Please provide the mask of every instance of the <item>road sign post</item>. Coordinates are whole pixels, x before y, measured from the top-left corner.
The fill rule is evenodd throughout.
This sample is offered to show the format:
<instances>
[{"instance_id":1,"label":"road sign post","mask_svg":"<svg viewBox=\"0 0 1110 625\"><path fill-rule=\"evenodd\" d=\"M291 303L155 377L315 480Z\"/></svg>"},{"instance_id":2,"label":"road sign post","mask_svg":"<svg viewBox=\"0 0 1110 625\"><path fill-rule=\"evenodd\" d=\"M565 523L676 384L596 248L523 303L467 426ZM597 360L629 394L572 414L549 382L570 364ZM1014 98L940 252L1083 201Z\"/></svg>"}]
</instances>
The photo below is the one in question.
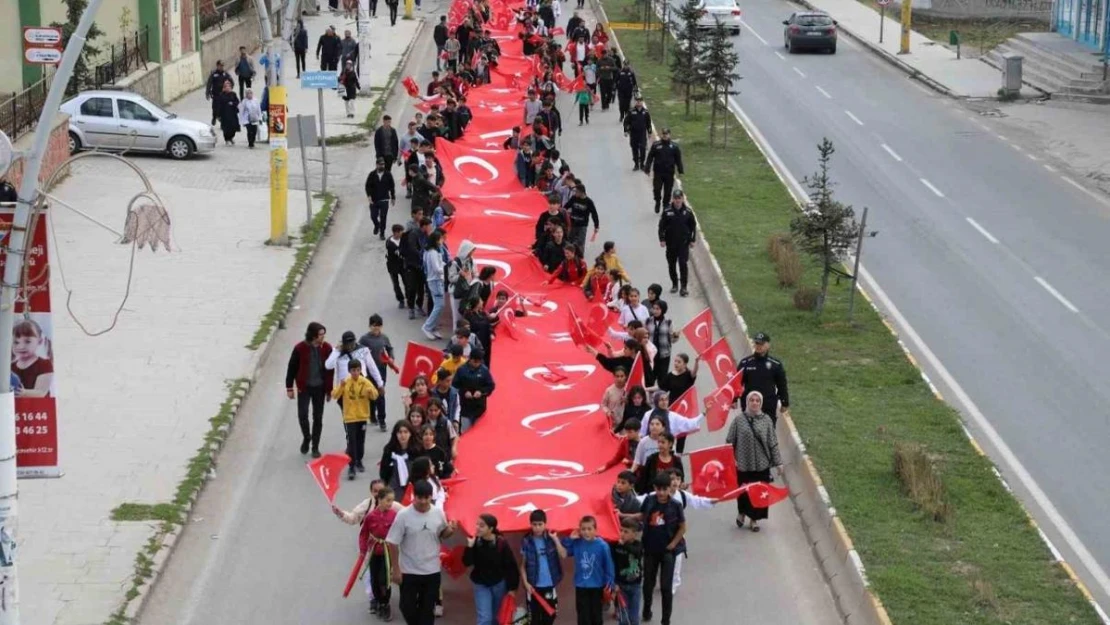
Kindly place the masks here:
<instances>
[{"instance_id":1,"label":"road sign post","mask_svg":"<svg viewBox=\"0 0 1110 625\"><path fill-rule=\"evenodd\" d=\"M23 27L23 34L22 41L24 62L29 64L48 65L55 65L61 62L62 55L63 41L61 29L52 27L29 27Z\"/></svg>"},{"instance_id":2,"label":"road sign post","mask_svg":"<svg viewBox=\"0 0 1110 625\"><path fill-rule=\"evenodd\" d=\"M334 72L326 71L306 71L301 74L301 89L316 89L318 94L318 111L320 123L320 144L322 151L322 192L327 193L327 173L328 163L326 149L326 135L324 115L324 101L323 96L324 90L335 90L338 86L338 78Z\"/></svg>"},{"instance_id":3,"label":"road sign post","mask_svg":"<svg viewBox=\"0 0 1110 625\"><path fill-rule=\"evenodd\" d=\"M880 7L880 20L879 39L879 43L882 44L884 40L885 14L886 7L889 5L891 0L877 0Z\"/></svg>"}]
</instances>

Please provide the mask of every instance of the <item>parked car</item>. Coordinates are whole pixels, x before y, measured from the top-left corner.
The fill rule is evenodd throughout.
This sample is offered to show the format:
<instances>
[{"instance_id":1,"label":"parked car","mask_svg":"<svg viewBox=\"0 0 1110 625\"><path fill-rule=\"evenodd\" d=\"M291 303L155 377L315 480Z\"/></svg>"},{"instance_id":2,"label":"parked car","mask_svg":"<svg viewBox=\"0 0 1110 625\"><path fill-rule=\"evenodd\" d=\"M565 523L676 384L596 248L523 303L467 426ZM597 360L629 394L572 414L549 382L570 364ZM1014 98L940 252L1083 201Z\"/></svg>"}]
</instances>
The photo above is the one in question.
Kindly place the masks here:
<instances>
[{"instance_id":1,"label":"parked car","mask_svg":"<svg viewBox=\"0 0 1110 625\"><path fill-rule=\"evenodd\" d=\"M837 37L837 22L824 12L797 12L792 14L788 20L784 20L784 45L790 53L806 49L819 50L826 50L831 53L836 53Z\"/></svg>"},{"instance_id":2,"label":"parked car","mask_svg":"<svg viewBox=\"0 0 1110 625\"><path fill-rule=\"evenodd\" d=\"M698 29L715 29L718 23L722 24L729 29L732 35L739 35L741 30L741 11L736 0L701 0L699 4L700 15L698 22Z\"/></svg>"},{"instance_id":3,"label":"parked car","mask_svg":"<svg viewBox=\"0 0 1110 625\"><path fill-rule=\"evenodd\" d=\"M72 154L87 147L115 151L167 152L173 159L184 160L196 153L206 153L215 150L217 140L213 128L206 123L179 118L135 93L123 91L102 90L84 92L61 105L61 111L70 115L69 126L69 147Z\"/></svg>"}]
</instances>

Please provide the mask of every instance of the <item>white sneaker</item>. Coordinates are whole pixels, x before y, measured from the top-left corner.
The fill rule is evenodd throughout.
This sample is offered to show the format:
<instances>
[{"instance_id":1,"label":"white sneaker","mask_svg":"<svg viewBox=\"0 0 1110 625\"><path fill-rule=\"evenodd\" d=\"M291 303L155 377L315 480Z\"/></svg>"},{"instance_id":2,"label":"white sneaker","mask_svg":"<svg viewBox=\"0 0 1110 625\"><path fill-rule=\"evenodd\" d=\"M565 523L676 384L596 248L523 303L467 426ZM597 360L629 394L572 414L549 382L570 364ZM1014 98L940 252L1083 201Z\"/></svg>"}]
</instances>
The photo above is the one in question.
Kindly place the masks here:
<instances>
[{"instance_id":1,"label":"white sneaker","mask_svg":"<svg viewBox=\"0 0 1110 625\"><path fill-rule=\"evenodd\" d=\"M444 614L444 609L442 605L436 605L434 609L434 613L435 617L442 617Z\"/></svg>"}]
</instances>

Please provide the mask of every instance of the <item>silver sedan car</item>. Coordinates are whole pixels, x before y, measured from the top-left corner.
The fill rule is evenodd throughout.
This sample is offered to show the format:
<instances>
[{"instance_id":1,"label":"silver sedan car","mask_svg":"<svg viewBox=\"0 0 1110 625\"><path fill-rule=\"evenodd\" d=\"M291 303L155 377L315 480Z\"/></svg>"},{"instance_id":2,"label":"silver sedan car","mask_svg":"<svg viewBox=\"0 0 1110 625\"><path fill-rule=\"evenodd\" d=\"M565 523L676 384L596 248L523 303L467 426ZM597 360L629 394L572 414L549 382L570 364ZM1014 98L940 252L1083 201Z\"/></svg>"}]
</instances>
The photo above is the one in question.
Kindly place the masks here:
<instances>
[{"instance_id":1,"label":"silver sedan car","mask_svg":"<svg viewBox=\"0 0 1110 625\"><path fill-rule=\"evenodd\" d=\"M215 150L217 140L213 129L208 124L179 118L135 93L123 91L103 90L83 92L60 106L61 111L69 115L69 145L71 154L87 147L115 151L135 151L168 153L173 159L186 159L197 153L207 153Z\"/></svg>"}]
</instances>

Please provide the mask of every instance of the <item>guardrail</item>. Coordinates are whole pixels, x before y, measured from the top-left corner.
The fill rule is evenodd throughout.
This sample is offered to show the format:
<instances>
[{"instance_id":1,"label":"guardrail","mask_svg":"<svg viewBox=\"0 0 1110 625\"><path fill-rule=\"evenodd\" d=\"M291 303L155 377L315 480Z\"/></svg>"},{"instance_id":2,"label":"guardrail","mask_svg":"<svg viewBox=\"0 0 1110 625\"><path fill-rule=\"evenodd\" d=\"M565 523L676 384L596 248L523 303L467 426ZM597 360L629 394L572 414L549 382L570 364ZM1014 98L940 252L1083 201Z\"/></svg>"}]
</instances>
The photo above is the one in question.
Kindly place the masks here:
<instances>
[{"instance_id":1,"label":"guardrail","mask_svg":"<svg viewBox=\"0 0 1110 625\"><path fill-rule=\"evenodd\" d=\"M0 128L13 142L34 129L43 108L53 76L49 75L20 92L13 94L0 102Z\"/></svg>"},{"instance_id":2,"label":"guardrail","mask_svg":"<svg viewBox=\"0 0 1110 625\"><path fill-rule=\"evenodd\" d=\"M93 78L93 86L98 89L106 85L110 85L134 71L140 68L146 69L148 52L149 36L149 30L147 26L142 29L122 38L119 42L113 44L107 49L108 57L106 61L96 66Z\"/></svg>"}]
</instances>

